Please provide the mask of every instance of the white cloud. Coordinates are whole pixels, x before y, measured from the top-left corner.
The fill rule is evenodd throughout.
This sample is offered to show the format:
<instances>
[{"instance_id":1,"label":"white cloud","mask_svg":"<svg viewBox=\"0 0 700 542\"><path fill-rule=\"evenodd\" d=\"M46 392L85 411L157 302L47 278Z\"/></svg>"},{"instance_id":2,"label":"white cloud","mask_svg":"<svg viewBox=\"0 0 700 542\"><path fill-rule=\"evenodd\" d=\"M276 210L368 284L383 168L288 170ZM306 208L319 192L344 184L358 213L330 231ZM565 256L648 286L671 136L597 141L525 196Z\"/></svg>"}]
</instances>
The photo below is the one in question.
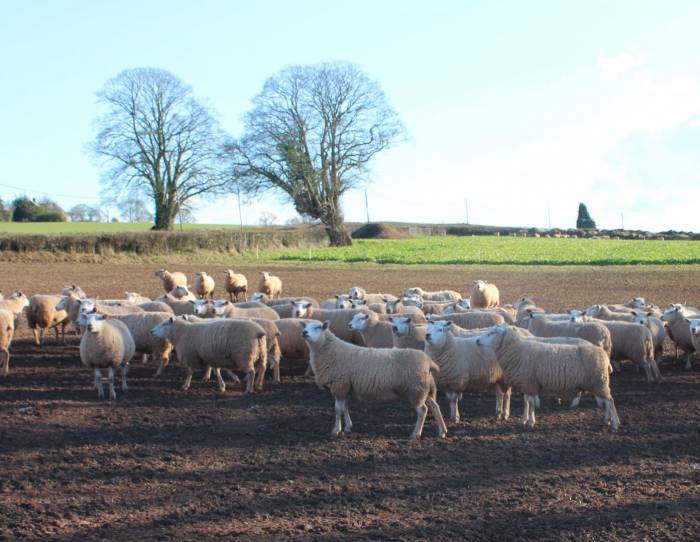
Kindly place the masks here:
<instances>
[{"instance_id":1,"label":"white cloud","mask_svg":"<svg viewBox=\"0 0 700 542\"><path fill-rule=\"evenodd\" d=\"M623 74L628 73L645 64L646 60L643 55L633 53L623 52L613 56L603 56L598 58L598 65L607 79L615 79Z\"/></svg>"}]
</instances>

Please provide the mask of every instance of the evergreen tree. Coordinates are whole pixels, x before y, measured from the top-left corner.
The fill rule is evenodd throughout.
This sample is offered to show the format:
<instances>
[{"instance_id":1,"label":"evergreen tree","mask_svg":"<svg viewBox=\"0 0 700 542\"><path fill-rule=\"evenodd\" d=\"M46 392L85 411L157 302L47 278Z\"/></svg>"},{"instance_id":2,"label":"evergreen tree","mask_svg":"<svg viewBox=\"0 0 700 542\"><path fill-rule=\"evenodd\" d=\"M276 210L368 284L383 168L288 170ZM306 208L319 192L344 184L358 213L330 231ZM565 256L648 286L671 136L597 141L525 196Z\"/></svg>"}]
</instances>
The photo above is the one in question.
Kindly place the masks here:
<instances>
[{"instance_id":1,"label":"evergreen tree","mask_svg":"<svg viewBox=\"0 0 700 542\"><path fill-rule=\"evenodd\" d=\"M590 216L586 206L583 202L579 204L576 226L579 229L596 229L596 223Z\"/></svg>"}]
</instances>

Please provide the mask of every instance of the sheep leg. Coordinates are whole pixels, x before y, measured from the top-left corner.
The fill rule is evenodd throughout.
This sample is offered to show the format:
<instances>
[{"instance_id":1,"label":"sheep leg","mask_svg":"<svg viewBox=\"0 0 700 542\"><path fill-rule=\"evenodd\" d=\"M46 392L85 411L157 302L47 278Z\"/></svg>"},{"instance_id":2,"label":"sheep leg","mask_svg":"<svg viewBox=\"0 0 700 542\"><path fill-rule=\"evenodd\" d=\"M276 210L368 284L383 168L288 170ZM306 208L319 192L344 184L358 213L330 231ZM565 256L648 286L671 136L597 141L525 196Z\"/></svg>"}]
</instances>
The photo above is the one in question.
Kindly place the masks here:
<instances>
[{"instance_id":1,"label":"sheep leg","mask_svg":"<svg viewBox=\"0 0 700 542\"><path fill-rule=\"evenodd\" d=\"M495 388L496 402L496 420L501 419L503 413L504 393L498 384Z\"/></svg>"},{"instance_id":2,"label":"sheep leg","mask_svg":"<svg viewBox=\"0 0 700 542\"><path fill-rule=\"evenodd\" d=\"M223 393L226 389L226 385L225 382L222 377L220 368L216 368L215 371L214 370L218 383L219 387L219 391Z\"/></svg>"},{"instance_id":3,"label":"sheep leg","mask_svg":"<svg viewBox=\"0 0 700 542\"><path fill-rule=\"evenodd\" d=\"M348 435L352 430L353 424L349 412L348 403L349 399L343 400L344 413L343 411L345 424L344 431Z\"/></svg>"},{"instance_id":4,"label":"sheep leg","mask_svg":"<svg viewBox=\"0 0 700 542\"><path fill-rule=\"evenodd\" d=\"M142 363L145 364L147 363L148 359L148 354L144 353L142 355Z\"/></svg>"},{"instance_id":5,"label":"sheep leg","mask_svg":"<svg viewBox=\"0 0 700 542\"><path fill-rule=\"evenodd\" d=\"M253 392L254 386L255 374L255 370L251 370L246 373L245 381L246 385L244 393L244 395L248 394Z\"/></svg>"},{"instance_id":6,"label":"sheep leg","mask_svg":"<svg viewBox=\"0 0 700 542\"><path fill-rule=\"evenodd\" d=\"M421 404L416 407L417 418L416 423L414 430L410 436L410 440L417 440L421 437L425 421L428 412L428 408L425 404Z\"/></svg>"},{"instance_id":7,"label":"sheep leg","mask_svg":"<svg viewBox=\"0 0 700 542\"><path fill-rule=\"evenodd\" d=\"M649 363L646 359L641 366L644 368L645 375L647 380L647 382L651 382L653 380Z\"/></svg>"},{"instance_id":8,"label":"sheep leg","mask_svg":"<svg viewBox=\"0 0 700 542\"><path fill-rule=\"evenodd\" d=\"M204 376L202 379L203 382L207 382L211 379L212 367L210 366L208 366Z\"/></svg>"},{"instance_id":9,"label":"sheep leg","mask_svg":"<svg viewBox=\"0 0 700 542\"><path fill-rule=\"evenodd\" d=\"M259 360L256 364L256 376L255 389L258 391L262 391L266 369L265 365Z\"/></svg>"},{"instance_id":10,"label":"sheep leg","mask_svg":"<svg viewBox=\"0 0 700 542\"><path fill-rule=\"evenodd\" d=\"M447 432L447 428L438 404L436 400L429 396L426 400L426 404L431 414L436 421L438 428L438 434L439 438L445 438Z\"/></svg>"},{"instance_id":11,"label":"sheep leg","mask_svg":"<svg viewBox=\"0 0 700 542\"><path fill-rule=\"evenodd\" d=\"M458 394L454 392L449 392L446 394L449 400L450 412L450 419L453 423L457 423L460 421L460 417L458 407L458 400L457 398Z\"/></svg>"},{"instance_id":12,"label":"sheep leg","mask_svg":"<svg viewBox=\"0 0 700 542\"><path fill-rule=\"evenodd\" d=\"M305 377L312 376L314 375L313 370L310 364L309 364L306 369L305 373L304 374Z\"/></svg>"},{"instance_id":13,"label":"sheep leg","mask_svg":"<svg viewBox=\"0 0 700 542\"><path fill-rule=\"evenodd\" d=\"M65 322L61 324L61 331L62 339L62 343L65 347L67 344L65 334L66 325Z\"/></svg>"},{"instance_id":14,"label":"sheep leg","mask_svg":"<svg viewBox=\"0 0 700 542\"><path fill-rule=\"evenodd\" d=\"M238 377L234 372L229 369L225 369L226 374L231 378L234 383L240 383L240 379Z\"/></svg>"},{"instance_id":15,"label":"sheep leg","mask_svg":"<svg viewBox=\"0 0 700 542\"><path fill-rule=\"evenodd\" d=\"M273 356L271 357L270 357L273 368L273 379L274 383L279 384L281 383L280 370L280 361L278 360Z\"/></svg>"},{"instance_id":16,"label":"sheep leg","mask_svg":"<svg viewBox=\"0 0 700 542\"><path fill-rule=\"evenodd\" d=\"M531 403L529 411L528 427L534 428L536 422L535 419L535 406L538 402L539 396L529 396L529 400Z\"/></svg>"},{"instance_id":17,"label":"sheep leg","mask_svg":"<svg viewBox=\"0 0 700 542\"><path fill-rule=\"evenodd\" d=\"M114 386L114 368L109 366L108 371L109 393L109 395L110 399L115 400L116 398L116 394Z\"/></svg>"},{"instance_id":18,"label":"sheep leg","mask_svg":"<svg viewBox=\"0 0 700 542\"><path fill-rule=\"evenodd\" d=\"M56 344L58 344L60 339L59 338L59 333L58 326L54 326L55 337L56 339Z\"/></svg>"},{"instance_id":19,"label":"sheep leg","mask_svg":"<svg viewBox=\"0 0 700 542\"><path fill-rule=\"evenodd\" d=\"M611 360L612 365L615 372L621 372L621 362L618 360Z\"/></svg>"},{"instance_id":20,"label":"sheep leg","mask_svg":"<svg viewBox=\"0 0 700 542\"><path fill-rule=\"evenodd\" d=\"M504 403L503 420L508 420L510 416L510 404L512 388L509 387L505 390L504 395Z\"/></svg>"},{"instance_id":21,"label":"sheep leg","mask_svg":"<svg viewBox=\"0 0 700 542\"><path fill-rule=\"evenodd\" d=\"M685 369L688 370L692 369L691 353L689 351L686 355L686 358Z\"/></svg>"},{"instance_id":22,"label":"sheep leg","mask_svg":"<svg viewBox=\"0 0 700 542\"><path fill-rule=\"evenodd\" d=\"M127 364L125 364L121 366L121 388L122 392L126 392L128 391L127 380L127 375L129 367Z\"/></svg>"},{"instance_id":23,"label":"sheep leg","mask_svg":"<svg viewBox=\"0 0 700 542\"><path fill-rule=\"evenodd\" d=\"M104 392L102 384L101 375L101 371L99 368L95 368L94 375L94 386L97 390L98 394L98 399L104 399Z\"/></svg>"},{"instance_id":24,"label":"sheep leg","mask_svg":"<svg viewBox=\"0 0 700 542\"><path fill-rule=\"evenodd\" d=\"M599 400L604 403L605 407L605 423L610 422L612 430L616 430L619 428L620 422L613 399L608 399L600 398L596 396L596 400Z\"/></svg>"},{"instance_id":25,"label":"sheep leg","mask_svg":"<svg viewBox=\"0 0 700 542\"><path fill-rule=\"evenodd\" d=\"M523 397L523 412L522 421L523 425L527 425L529 418L529 408L530 410L529 396L525 394Z\"/></svg>"},{"instance_id":26,"label":"sheep leg","mask_svg":"<svg viewBox=\"0 0 700 542\"><path fill-rule=\"evenodd\" d=\"M158 368L155 374L155 377L159 377L162 373L164 369L164 361L161 357Z\"/></svg>"},{"instance_id":27,"label":"sheep leg","mask_svg":"<svg viewBox=\"0 0 700 542\"><path fill-rule=\"evenodd\" d=\"M193 374L193 369L192 371L191 367L187 366L186 369L186 378L182 388L183 391L187 391L190 387Z\"/></svg>"},{"instance_id":28,"label":"sheep leg","mask_svg":"<svg viewBox=\"0 0 700 542\"><path fill-rule=\"evenodd\" d=\"M659 382L662 380L662 377L657 363L656 360L651 360L650 362L652 373L656 381Z\"/></svg>"},{"instance_id":29,"label":"sheep leg","mask_svg":"<svg viewBox=\"0 0 700 542\"><path fill-rule=\"evenodd\" d=\"M341 433L342 427L342 418L344 415L344 401L336 398L335 401L335 422L333 427L331 431L331 436L337 436Z\"/></svg>"},{"instance_id":30,"label":"sheep leg","mask_svg":"<svg viewBox=\"0 0 700 542\"><path fill-rule=\"evenodd\" d=\"M4 374L7 375L9 374L9 369L10 355L8 349L0 353L2 355L3 361L0 365L0 369L3 369Z\"/></svg>"},{"instance_id":31,"label":"sheep leg","mask_svg":"<svg viewBox=\"0 0 700 542\"><path fill-rule=\"evenodd\" d=\"M578 391L577 395L574 397L571 403L570 408L576 408L579 406L582 394L582 392Z\"/></svg>"}]
</instances>

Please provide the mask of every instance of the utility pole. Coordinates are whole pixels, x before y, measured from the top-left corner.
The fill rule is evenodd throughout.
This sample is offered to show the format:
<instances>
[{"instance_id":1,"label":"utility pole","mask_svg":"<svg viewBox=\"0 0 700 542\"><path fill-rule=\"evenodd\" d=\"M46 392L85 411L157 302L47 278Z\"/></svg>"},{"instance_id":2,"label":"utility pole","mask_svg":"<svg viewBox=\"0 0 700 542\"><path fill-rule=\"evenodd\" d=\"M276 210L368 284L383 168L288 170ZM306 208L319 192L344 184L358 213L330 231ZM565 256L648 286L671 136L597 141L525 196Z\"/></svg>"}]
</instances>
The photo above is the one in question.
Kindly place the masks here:
<instances>
[{"instance_id":1,"label":"utility pole","mask_svg":"<svg viewBox=\"0 0 700 542\"><path fill-rule=\"evenodd\" d=\"M467 226L469 223L469 211L468 200L465 199L465 205L466 221Z\"/></svg>"},{"instance_id":2,"label":"utility pole","mask_svg":"<svg viewBox=\"0 0 700 542\"><path fill-rule=\"evenodd\" d=\"M237 190L237 194L238 206L239 214L240 232L243 233L243 227L242 212L240 194L240 187L239 183L236 183Z\"/></svg>"},{"instance_id":3,"label":"utility pole","mask_svg":"<svg viewBox=\"0 0 700 542\"><path fill-rule=\"evenodd\" d=\"M368 208L368 202L367 189L364 189L364 193L366 212L366 218L368 224L370 221L369 213Z\"/></svg>"},{"instance_id":4,"label":"utility pole","mask_svg":"<svg viewBox=\"0 0 700 542\"><path fill-rule=\"evenodd\" d=\"M622 230L626 229L624 227L624 213L621 213L621 228Z\"/></svg>"},{"instance_id":5,"label":"utility pole","mask_svg":"<svg viewBox=\"0 0 700 542\"><path fill-rule=\"evenodd\" d=\"M548 229L551 229L551 208L548 208L547 211L547 217L548 225Z\"/></svg>"}]
</instances>

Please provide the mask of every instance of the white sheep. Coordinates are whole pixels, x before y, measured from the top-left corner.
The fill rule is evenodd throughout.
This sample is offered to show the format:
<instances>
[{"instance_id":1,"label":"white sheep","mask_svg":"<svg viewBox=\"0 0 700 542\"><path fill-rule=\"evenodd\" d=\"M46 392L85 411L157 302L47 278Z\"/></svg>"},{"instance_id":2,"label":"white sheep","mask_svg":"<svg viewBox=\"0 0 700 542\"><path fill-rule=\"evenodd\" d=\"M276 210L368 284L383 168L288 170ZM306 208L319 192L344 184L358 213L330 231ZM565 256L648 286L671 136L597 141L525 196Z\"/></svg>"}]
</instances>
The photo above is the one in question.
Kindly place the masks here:
<instances>
[{"instance_id":1,"label":"white sheep","mask_svg":"<svg viewBox=\"0 0 700 542\"><path fill-rule=\"evenodd\" d=\"M149 355L160 363L155 374L156 377L160 376L165 367L169 364L172 346L168 340L153 335L151 331L155 326L168 319L172 316L172 313L162 312L144 312L114 316L110 319L117 320L124 323L129 330L135 346L135 352L142 355L144 363Z\"/></svg>"},{"instance_id":2,"label":"white sheep","mask_svg":"<svg viewBox=\"0 0 700 542\"><path fill-rule=\"evenodd\" d=\"M179 300L186 301L196 301L198 298L194 293L189 290L187 286L181 286L177 286L172 290L166 294L155 300L158 301L165 302L165 298L169 295L174 298Z\"/></svg>"},{"instance_id":3,"label":"white sheep","mask_svg":"<svg viewBox=\"0 0 700 542\"><path fill-rule=\"evenodd\" d=\"M244 371L246 386L244 394L252 392L254 387L262 390L262 382L267 365L267 348L265 331L257 324L249 320L218 319L206 322L190 322L181 318L170 317L153 328L152 333L156 336L169 340L173 345L179 360L185 363L187 374L182 390L189 390L194 368L210 367ZM224 393L226 386L217 370L220 391ZM256 370L259 376L256 383Z\"/></svg>"},{"instance_id":4,"label":"white sheep","mask_svg":"<svg viewBox=\"0 0 700 542\"><path fill-rule=\"evenodd\" d=\"M136 292L125 292L125 298L128 303L135 305L140 305L152 302L150 298L143 296ZM85 297L87 296L82 296Z\"/></svg>"},{"instance_id":5,"label":"white sheep","mask_svg":"<svg viewBox=\"0 0 700 542\"><path fill-rule=\"evenodd\" d=\"M349 433L352 429L352 421L349 414L348 401L351 396L370 402L393 402L404 399L417 411L417 421L411 436L413 440L420 438L428 410L437 421L439 437L445 438L447 429L436 400L437 389L432 373L439 368L425 353L409 349L379 349L358 347L341 340L330 331L328 321L321 324L303 324L302 335L308 343L310 351L310 362L317 384L321 389L328 388L335 399L335 422L331 434L336 437L342 430L342 417L345 422L344 432Z\"/></svg>"},{"instance_id":6,"label":"white sheep","mask_svg":"<svg viewBox=\"0 0 700 542\"><path fill-rule=\"evenodd\" d=\"M594 395L599 403L604 403L606 412L605 420L610 422L613 430L617 429L620 423L611 393L609 382L610 375L609 368L610 362L608 356L601 348L594 346L581 346L565 344L550 344L522 337L510 326L505 324L497 326L487 334L477 339L477 345L494 350L507 382L524 393L525 400L523 422L531 427L535 425L535 407L540 393L548 393L560 396L587 390Z\"/></svg>"},{"instance_id":7,"label":"white sheep","mask_svg":"<svg viewBox=\"0 0 700 542\"><path fill-rule=\"evenodd\" d=\"M695 345L689 329L687 319L700 318L700 313L694 312L692 308L685 307L680 304L673 305L664 312L661 318L667 325L667 330L669 338L675 343L677 349L680 348L686 353L686 360L685 369L693 368L691 358L695 351Z\"/></svg>"},{"instance_id":8,"label":"white sheep","mask_svg":"<svg viewBox=\"0 0 700 542\"><path fill-rule=\"evenodd\" d=\"M310 357L309 349L307 343L300 335L301 324L308 323L316 323L321 324L321 322L313 319L291 318L284 318L275 322L280 333L279 342L282 355L285 359L300 360L309 361Z\"/></svg>"},{"instance_id":9,"label":"white sheep","mask_svg":"<svg viewBox=\"0 0 700 542\"><path fill-rule=\"evenodd\" d=\"M492 326L505 322L504 318L499 314L487 312L477 312L460 313L441 315L431 315L430 320L434 321L447 320L451 321L461 327L466 329L483 328Z\"/></svg>"},{"instance_id":10,"label":"white sheep","mask_svg":"<svg viewBox=\"0 0 700 542\"><path fill-rule=\"evenodd\" d=\"M416 325L413 321L411 316L404 316L398 315L390 318L390 322L392 323L393 345L396 348L411 348L423 351L425 348L425 337L427 330L427 325Z\"/></svg>"},{"instance_id":11,"label":"white sheep","mask_svg":"<svg viewBox=\"0 0 700 542\"><path fill-rule=\"evenodd\" d=\"M634 318L633 322L643 325L649 329L651 333L654 345L654 358L657 362L662 360L663 354L664 343L667 336L666 329L663 321L655 316L653 312L632 312Z\"/></svg>"},{"instance_id":12,"label":"white sheep","mask_svg":"<svg viewBox=\"0 0 700 542\"><path fill-rule=\"evenodd\" d=\"M168 294L163 297L163 302L168 305L176 316L188 315L193 315L195 310L195 300L184 300L178 299Z\"/></svg>"},{"instance_id":13,"label":"white sheep","mask_svg":"<svg viewBox=\"0 0 700 542\"><path fill-rule=\"evenodd\" d=\"M457 302L456 301L444 302L424 301L422 304L421 309L425 316L434 315L451 314L456 312L454 308Z\"/></svg>"},{"instance_id":14,"label":"white sheep","mask_svg":"<svg viewBox=\"0 0 700 542\"><path fill-rule=\"evenodd\" d=\"M18 327L20 320L25 308L29 306L29 299L22 291L15 292L8 298L0 300L0 310L7 310L13 314L14 322L14 329Z\"/></svg>"},{"instance_id":15,"label":"white sheep","mask_svg":"<svg viewBox=\"0 0 700 542\"><path fill-rule=\"evenodd\" d=\"M237 273L230 269L229 269L224 272L225 278L224 283L224 287L229 296L230 301L238 301L241 294L243 294L244 301L247 301L247 297L248 283L247 279L243 274Z\"/></svg>"},{"instance_id":16,"label":"white sheep","mask_svg":"<svg viewBox=\"0 0 700 542\"><path fill-rule=\"evenodd\" d=\"M452 321L428 322L426 337L425 353L441 368L435 377L438 389L444 392L450 402L451 421L456 422L460 421L459 403L466 388L478 391L493 391L496 396L496 418L507 420L510 412L510 402L511 388L505 383L503 371L493 351L478 347L476 343L479 337L465 338L457 338L451 333Z\"/></svg>"},{"instance_id":17,"label":"white sheep","mask_svg":"<svg viewBox=\"0 0 700 542\"><path fill-rule=\"evenodd\" d=\"M15 329L15 316L11 311L4 309L0 309L0 371L6 375L9 374L10 354L9 350Z\"/></svg>"},{"instance_id":18,"label":"white sheep","mask_svg":"<svg viewBox=\"0 0 700 542\"><path fill-rule=\"evenodd\" d=\"M494 284L488 283L482 280L474 280L470 298L471 304L471 308L493 308L499 306L500 302L500 296L498 288Z\"/></svg>"},{"instance_id":19,"label":"white sheep","mask_svg":"<svg viewBox=\"0 0 700 542\"><path fill-rule=\"evenodd\" d=\"M374 348L392 348L394 342L391 322L381 321L376 313L366 309L362 309L359 313L355 314L347 326L352 330L360 333L366 346Z\"/></svg>"},{"instance_id":20,"label":"white sheep","mask_svg":"<svg viewBox=\"0 0 700 542\"><path fill-rule=\"evenodd\" d=\"M357 345L364 345L364 341L359 333L350 329L348 325L354 316L363 309L322 309L313 307L309 302L303 301L293 302L292 315L293 318L308 318L320 321L330 321L330 330L341 339Z\"/></svg>"},{"instance_id":21,"label":"white sheep","mask_svg":"<svg viewBox=\"0 0 700 542\"><path fill-rule=\"evenodd\" d=\"M259 281L258 290L273 299L276 297L280 297L282 293L282 282L279 277L272 275L268 272L261 272Z\"/></svg>"},{"instance_id":22,"label":"white sheep","mask_svg":"<svg viewBox=\"0 0 700 542\"><path fill-rule=\"evenodd\" d=\"M427 321L423 312L419 307L411 305L407 305L400 299L389 301L386 304L386 314L393 315L401 315L412 316L414 323L424 323Z\"/></svg>"},{"instance_id":23,"label":"white sheep","mask_svg":"<svg viewBox=\"0 0 700 542\"><path fill-rule=\"evenodd\" d=\"M352 305L350 296L346 294L340 294L326 300L320 303L320 308L327 309L344 309L351 308Z\"/></svg>"},{"instance_id":24,"label":"white sheep","mask_svg":"<svg viewBox=\"0 0 700 542\"><path fill-rule=\"evenodd\" d=\"M390 300L396 300L397 298L391 294L383 293L367 293L365 289L360 287L351 287L349 290L349 298L352 300L364 300L367 304L378 303L385 303Z\"/></svg>"},{"instance_id":25,"label":"white sheep","mask_svg":"<svg viewBox=\"0 0 700 542\"><path fill-rule=\"evenodd\" d=\"M530 313L530 323L527 329L534 335L540 337L572 337L584 339L596 346L601 347L609 357L612 351L613 345L611 334L605 326L600 322L566 321L559 321L549 320L546 316L539 313Z\"/></svg>"},{"instance_id":26,"label":"white sheep","mask_svg":"<svg viewBox=\"0 0 700 542\"><path fill-rule=\"evenodd\" d=\"M426 291L419 287L412 287L404 291L404 296L419 296L425 301L439 301L437 302L456 301L463 297L457 292L452 290L430 291Z\"/></svg>"},{"instance_id":27,"label":"white sheep","mask_svg":"<svg viewBox=\"0 0 700 542\"><path fill-rule=\"evenodd\" d=\"M137 305L136 306L145 312L164 312L174 314L173 309L167 304L163 302L153 301L149 302L145 302Z\"/></svg>"},{"instance_id":28,"label":"white sheep","mask_svg":"<svg viewBox=\"0 0 700 542\"><path fill-rule=\"evenodd\" d=\"M44 333L46 329L54 328L56 336L56 342L59 342L59 333L58 326L61 326L61 332L64 345L66 344L65 337L65 327L69 320L68 313L64 310L57 310L56 305L61 300L61 296L55 295L33 295L29 300L29 304L25 309L28 326L33 332L35 344L42 347Z\"/></svg>"},{"instance_id":29,"label":"white sheep","mask_svg":"<svg viewBox=\"0 0 700 542\"><path fill-rule=\"evenodd\" d=\"M94 385L98 392L98 398L104 398L104 392L101 380L101 370L107 367L109 383L109 399L116 399L116 393L114 387L114 368L121 368L122 380L122 391L127 392L127 382L126 377L128 368L127 364L135 353L135 345L127 326L122 322L93 312L89 314L82 314L77 323L85 327L86 331L81 338L80 347L80 353L81 361L86 367L94 369Z\"/></svg>"},{"instance_id":30,"label":"white sheep","mask_svg":"<svg viewBox=\"0 0 700 542\"><path fill-rule=\"evenodd\" d=\"M213 278L204 271L195 272L194 287L196 295L201 299L213 299L213 293L215 289L215 282Z\"/></svg>"},{"instance_id":31,"label":"white sheep","mask_svg":"<svg viewBox=\"0 0 700 542\"><path fill-rule=\"evenodd\" d=\"M270 320L276 320L280 319L279 315L273 308L263 305L257 307L243 308L236 305L227 300L217 301L212 302L214 313L217 317L230 318L262 318Z\"/></svg>"},{"instance_id":32,"label":"white sheep","mask_svg":"<svg viewBox=\"0 0 700 542\"><path fill-rule=\"evenodd\" d=\"M700 351L700 318L694 318L690 319L686 318L685 320L689 326L690 335L694 345L696 352Z\"/></svg>"},{"instance_id":33,"label":"white sheep","mask_svg":"<svg viewBox=\"0 0 700 542\"><path fill-rule=\"evenodd\" d=\"M67 285L62 288L60 295L67 295L71 292L75 294L81 298L87 297L87 295L83 289L75 284L70 284L72 285Z\"/></svg>"},{"instance_id":34,"label":"white sheep","mask_svg":"<svg viewBox=\"0 0 700 542\"><path fill-rule=\"evenodd\" d=\"M170 292L178 286L182 286L187 287L188 282L185 274L181 272L170 272L163 268L155 272L155 276L161 279L163 283L163 288L166 293Z\"/></svg>"}]
</instances>

